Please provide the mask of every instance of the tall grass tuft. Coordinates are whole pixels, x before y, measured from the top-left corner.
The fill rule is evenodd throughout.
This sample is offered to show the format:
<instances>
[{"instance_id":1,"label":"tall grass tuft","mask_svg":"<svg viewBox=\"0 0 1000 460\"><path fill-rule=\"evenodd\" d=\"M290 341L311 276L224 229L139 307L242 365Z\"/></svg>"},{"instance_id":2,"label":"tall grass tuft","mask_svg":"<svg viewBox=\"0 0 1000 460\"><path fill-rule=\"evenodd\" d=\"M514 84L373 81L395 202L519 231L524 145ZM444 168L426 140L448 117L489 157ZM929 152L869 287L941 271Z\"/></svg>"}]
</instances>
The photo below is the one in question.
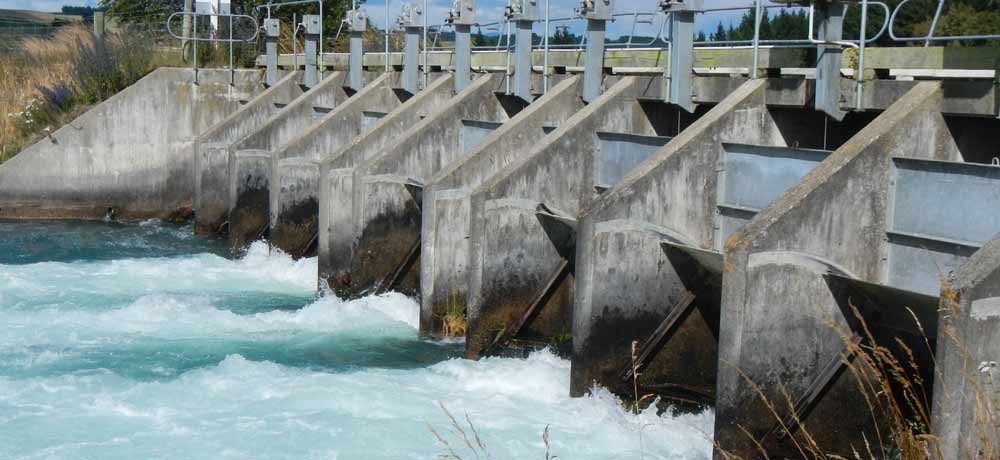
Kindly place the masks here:
<instances>
[{"instance_id":1,"label":"tall grass tuft","mask_svg":"<svg viewBox=\"0 0 1000 460\"><path fill-rule=\"evenodd\" d=\"M94 104L101 102L133 83L153 69L153 40L143 33L128 33L109 35L103 39L95 38L85 26L64 26L50 37L24 39L19 49L0 55L0 102L0 163L4 162L32 143L50 134Z\"/></svg>"}]
</instances>

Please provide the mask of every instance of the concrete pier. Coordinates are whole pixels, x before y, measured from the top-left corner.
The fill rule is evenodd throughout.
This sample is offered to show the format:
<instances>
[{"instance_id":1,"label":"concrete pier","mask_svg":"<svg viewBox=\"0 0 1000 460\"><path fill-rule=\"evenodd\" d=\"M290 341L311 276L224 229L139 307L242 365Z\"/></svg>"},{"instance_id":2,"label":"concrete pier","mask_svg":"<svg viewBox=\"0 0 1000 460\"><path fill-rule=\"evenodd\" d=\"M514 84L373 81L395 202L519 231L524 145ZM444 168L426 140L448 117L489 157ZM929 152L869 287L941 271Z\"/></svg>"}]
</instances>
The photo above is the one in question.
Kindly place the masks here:
<instances>
[{"instance_id":1,"label":"concrete pier","mask_svg":"<svg viewBox=\"0 0 1000 460\"><path fill-rule=\"evenodd\" d=\"M229 216L233 204L229 199L233 184L230 176L232 156L238 150L268 149L274 144L279 144L313 121L320 114L348 98L342 86L347 75L342 72L334 72L325 80L308 91L300 83L299 72L295 72L247 104L251 109L234 113L223 125L216 127L212 137L204 139L204 148L199 147L197 154L198 167L195 192L196 232L201 233L228 233L231 224ZM274 94L286 91L298 95L282 103L276 100ZM280 92L272 93L272 89Z\"/></svg>"},{"instance_id":2,"label":"concrete pier","mask_svg":"<svg viewBox=\"0 0 1000 460\"><path fill-rule=\"evenodd\" d=\"M302 134L317 126L328 126L329 121L337 116L339 110L355 101L346 85L346 73L336 72L302 96L273 116L261 127L232 145L231 152L238 152L244 150L266 150L273 153L272 157L274 161L290 156L283 153L288 145L308 135ZM254 224L248 227L235 220L236 202L241 199L238 195L231 197L229 236L231 246L237 250L244 244L264 236L269 227L271 198L269 184L273 182L273 162L264 169L254 169L268 177L255 180L266 199L262 202L249 198L243 201L256 203L253 208L239 208L239 217ZM376 88L392 78L392 74L375 75L375 79L369 84ZM230 190L242 190L235 184L230 184ZM231 183L246 179L230 177ZM257 228L257 222L264 222L263 230Z\"/></svg>"},{"instance_id":3,"label":"concrete pier","mask_svg":"<svg viewBox=\"0 0 1000 460\"><path fill-rule=\"evenodd\" d=\"M938 370L935 376L932 426L943 458L995 458L1000 452L1000 439L994 428L995 410L998 398L996 357L1000 352L1000 342L996 332L1000 322L1000 235L996 235L943 283L939 306L940 312L936 359Z\"/></svg>"},{"instance_id":4,"label":"concrete pier","mask_svg":"<svg viewBox=\"0 0 1000 460\"><path fill-rule=\"evenodd\" d=\"M268 209L270 226L270 240L275 246L296 256L302 255L314 248L317 233L318 213L318 168L315 172L316 180L301 182L301 163L284 161L291 159L306 159L314 161L316 165L347 146L357 137L377 125L382 118L402 105L411 95L399 88L399 73L388 73L375 79L288 143L272 150L273 160L270 183L278 185L287 181L282 175L293 174L288 180L298 184L297 188L286 190L294 196L283 196L285 189L278 187L271 189Z\"/></svg>"},{"instance_id":5,"label":"concrete pier","mask_svg":"<svg viewBox=\"0 0 1000 460\"><path fill-rule=\"evenodd\" d=\"M524 156L549 132L562 124L584 106L579 96L580 78L575 76L554 85L546 94L505 123L467 154L440 171L426 182L422 196L421 243L420 271L421 283L421 311L420 330L422 335L439 335L442 331L441 319L449 308L464 308L467 295L470 224L469 210L472 190Z\"/></svg>"},{"instance_id":6,"label":"concrete pier","mask_svg":"<svg viewBox=\"0 0 1000 460\"><path fill-rule=\"evenodd\" d=\"M239 140L250 133L276 112L304 93L300 84L301 72L290 72L281 79L195 139L194 144L195 179L194 208L195 212L194 229L196 234L221 233L221 227L228 221L228 161L230 144Z\"/></svg>"},{"instance_id":7,"label":"concrete pier","mask_svg":"<svg viewBox=\"0 0 1000 460\"><path fill-rule=\"evenodd\" d=\"M319 194L322 195L332 188L341 186L338 182L352 175L354 166L381 154L392 145L417 123L440 108L449 104L456 96L453 90L453 77L445 75L432 81L430 85L409 99L402 105L379 120L376 125L341 149L327 156L321 164ZM317 230L318 242L318 262L320 284L327 284L333 260L344 260L350 257L349 246L346 253L331 252L331 244L334 235L349 234L353 224L349 219L331 218L345 211L339 204L339 200L323 198L323 205L318 209L319 225ZM342 246L335 249L346 249Z\"/></svg>"},{"instance_id":8,"label":"concrete pier","mask_svg":"<svg viewBox=\"0 0 1000 460\"><path fill-rule=\"evenodd\" d=\"M350 233L329 232L328 255L321 254L321 272L327 276L326 281L335 292L351 295L386 287L416 294L418 281L414 256L419 251L420 233L420 199L423 181L473 147L497 125L507 120L524 106L520 101L497 93L503 83L499 75L487 75L475 79L446 106L426 117L408 130L386 151L349 170L331 169L327 174L328 181L321 192L320 205L330 212L329 222L342 222Z\"/></svg>"},{"instance_id":9,"label":"concrete pier","mask_svg":"<svg viewBox=\"0 0 1000 460\"><path fill-rule=\"evenodd\" d=\"M809 434L822 451L845 456L863 447L862 432L870 439L885 426L875 425L865 398L874 397L859 390L856 367L846 370L851 355L848 341L872 339L905 357L898 344L906 344L920 372L914 374L928 384L933 380L932 359L923 336L936 334L939 275L956 269L978 244L969 229L997 228L996 217L980 222L982 216L998 216L997 201L988 201L986 213L961 211L978 192L1000 193L999 182L984 182L983 177L996 175L989 166L968 164L987 153L954 135L951 122L941 112L945 93L938 82L919 83L725 242L719 334L719 358L715 442L724 450L742 455L755 452L754 439L773 453L792 452L791 438L803 442L803 431L793 428L790 435L781 431L762 400L773 401L782 418L798 418L808 425ZM948 184L949 192L943 195L936 184ZM856 318L852 308L860 310L862 318Z\"/></svg>"},{"instance_id":10,"label":"concrete pier","mask_svg":"<svg viewBox=\"0 0 1000 460\"><path fill-rule=\"evenodd\" d=\"M581 209L589 204L627 170L668 140L656 135L665 134L672 121L665 103L637 99L649 80L637 77L625 77L616 82L592 102L572 116L524 155L472 192L470 211L471 218L467 317L466 356L477 358L494 346L503 346L507 340L520 339L543 344L571 334L573 267L573 222Z\"/></svg>"}]
</instances>

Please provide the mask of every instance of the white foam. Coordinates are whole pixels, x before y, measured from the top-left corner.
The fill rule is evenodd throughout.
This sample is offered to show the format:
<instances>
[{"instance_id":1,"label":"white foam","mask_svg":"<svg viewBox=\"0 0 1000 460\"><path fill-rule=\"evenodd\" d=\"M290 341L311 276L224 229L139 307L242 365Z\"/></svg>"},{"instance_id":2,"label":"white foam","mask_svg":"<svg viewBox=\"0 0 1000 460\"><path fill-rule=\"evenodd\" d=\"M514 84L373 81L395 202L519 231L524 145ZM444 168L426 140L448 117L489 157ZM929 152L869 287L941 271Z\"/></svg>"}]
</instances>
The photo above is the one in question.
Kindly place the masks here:
<instances>
[{"instance_id":1,"label":"white foam","mask_svg":"<svg viewBox=\"0 0 1000 460\"><path fill-rule=\"evenodd\" d=\"M465 454L450 422L438 406L440 400L463 424L467 412L494 459L543 457L542 431L549 425L553 456L576 459L623 459L646 458L677 459L708 459L711 455L712 414L658 417L650 409L637 416L627 412L615 398L599 388L592 397L568 398L569 363L544 350L524 359L451 360L427 368L411 370L368 369L349 373L323 373L248 360L232 354L216 366L194 370L172 381L138 383L112 374L70 375L22 381L0 380L0 393L19 404L17 417L0 423L0 432L26 442L0 446L0 457L11 458L39 452L43 447L126 440L127 449L98 448L91 456L101 458L218 458L223 448L236 458L321 458L333 454L346 459L434 458L441 450L427 428L431 426ZM86 451L76 446L65 452L78 454ZM88 429L78 429L81 420L87 420Z\"/></svg>"},{"instance_id":2,"label":"white foam","mask_svg":"<svg viewBox=\"0 0 1000 460\"><path fill-rule=\"evenodd\" d=\"M270 251L265 243L255 242L243 257L235 260L209 254L169 258L140 258L85 262L48 262L25 265L0 265L0 310L34 308L40 306L72 308L90 307L87 302L94 299L132 299L151 293L193 293L204 294L234 292L248 293L260 292L308 296L316 290L317 260L313 258L295 260L280 251ZM95 307L104 308L122 306L106 303Z\"/></svg>"}]
</instances>

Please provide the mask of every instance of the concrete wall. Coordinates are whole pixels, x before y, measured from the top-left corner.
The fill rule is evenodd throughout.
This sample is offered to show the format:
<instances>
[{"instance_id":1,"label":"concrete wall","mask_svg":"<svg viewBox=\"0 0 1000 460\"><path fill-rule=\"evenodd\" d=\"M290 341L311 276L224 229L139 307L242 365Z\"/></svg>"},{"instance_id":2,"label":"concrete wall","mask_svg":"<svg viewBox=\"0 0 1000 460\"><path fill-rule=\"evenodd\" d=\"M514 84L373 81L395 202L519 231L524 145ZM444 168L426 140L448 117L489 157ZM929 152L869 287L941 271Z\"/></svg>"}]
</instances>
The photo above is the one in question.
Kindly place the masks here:
<instances>
[{"instance_id":1,"label":"concrete wall","mask_svg":"<svg viewBox=\"0 0 1000 460\"><path fill-rule=\"evenodd\" d=\"M850 333L853 320L848 300L864 307L865 297L831 285L829 273L869 283L885 283L887 243L887 205L893 156L956 161L962 158L940 112L942 92L938 83L919 84L829 157L726 242L719 338L719 362L715 441L721 448L741 455L755 450L743 430L760 439L777 424L747 380L754 382L783 414L790 411L779 388L785 388L793 400L800 398L826 367L837 361L846 346L840 332ZM852 448L864 449L861 432L873 439L871 415L850 371L834 379L810 411L805 422L822 451L849 457ZM903 324L888 324L889 329L876 331L909 341L913 338L899 329ZM902 310L903 305L881 303L881 311ZM912 348L921 360L922 341L916 337ZM771 449L790 448L786 444Z\"/></svg>"},{"instance_id":2,"label":"concrete wall","mask_svg":"<svg viewBox=\"0 0 1000 460\"><path fill-rule=\"evenodd\" d=\"M421 284L421 333L427 335L441 334L440 320L450 303L464 303L467 295L470 223L469 207L472 191L484 182L530 152L535 145L546 135L546 128L555 129L584 106L579 96L580 78L572 77L554 86L543 96L502 126L466 155L433 176L425 185L422 197L421 248L420 270Z\"/></svg>"},{"instance_id":3,"label":"concrete wall","mask_svg":"<svg viewBox=\"0 0 1000 460\"><path fill-rule=\"evenodd\" d=\"M259 128L230 146L230 171L234 170L235 153L246 150L264 150L272 152L274 158L292 156L297 152L308 154L316 151L305 148L304 141L322 132L314 129L319 126L329 127L330 120L335 120L343 110L350 111L356 102L344 108L351 101L357 101L346 86L347 74L335 71L331 76L273 116ZM270 186L274 169L273 162L262 169L253 169L266 176L252 179L253 188L240 187L240 183L248 183L246 177L229 177L230 204L228 233L230 244L233 248L239 248L265 234L259 227L262 223L266 231L270 220ZM392 73L378 75L364 88L369 90L366 95L387 89L384 83L394 78ZM291 143L297 144L295 148L285 151ZM237 202L241 208L235 213ZM239 193L248 194L242 197Z\"/></svg>"},{"instance_id":4,"label":"concrete wall","mask_svg":"<svg viewBox=\"0 0 1000 460\"><path fill-rule=\"evenodd\" d=\"M940 318L937 339L936 361L938 368L935 376L932 426L943 458L996 458L1000 452L1000 436L996 429L996 410L998 398L996 357L1000 355L1000 337L996 332L1000 326L1000 235L997 235L970 258L967 262L943 288L940 298Z\"/></svg>"},{"instance_id":5,"label":"concrete wall","mask_svg":"<svg viewBox=\"0 0 1000 460\"><path fill-rule=\"evenodd\" d=\"M396 141L390 149L357 166L353 171L330 170L328 187L322 190L321 203L330 213L329 222L339 228L330 232L328 265L321 268L331 286L336 292L357 293L373 288L399 267L420 237L419 187L432 175L462 155L463 120L502 122L508 120L513 101L495 93L502 88L502 77L490 74L476 79L446 106L417 123ZM417 278L412 274L400 289L407 292L416 292ZM353 224L347 231L340 230L349 222Z\"/></svg>"},{"instance_id":6,"label":"concrete wall","mask_svg":"<svg viewBox=\"0 0 1000 460\"><path fill-rule=\"evenodd\" d=\"M113 207L118 218L135 219L152 217L171 218L189 214L193 199L194 183L194 163L193 144L197 136L238 109L241 102L264 90L255 70L235 72L235 85L230 85L229 71L203 69L199 71L199 83L194 85L194 74L190 69L160 68L87 112L0 166L0 217L38 218L47 217L101 218Z\"/></svg>"},{"instance_id":7,"label":"concrete wall","mask_svg":"<svg viewBox=\"0 0 1000 460\"><path fill-rule=\"evenodd\" d=\"M244 137L284 106L304 93L303 88L298 83L301 77L301 72L290 72L275 84L253 98L227 117L197 137L194 143L195 161L195 193L194 198L195 222L194 229L196 234L218 233L221 225L227 220L228 207L228 150L231 143Z\"/></svg>"},{"instance_id":8,"label":"concrete wall","mask_svg":"<svg viewBox=\"0 0 1000 460\"><path fill-rule=\"evenodd\" d=\"M390 73L379 77L285 145L273 150L270 183L277 185L269 188L269 217L270 227L269 239L274 246L298 256L307 251L317 232L318 220L319 163L344 148L356 137L379 123L380 116L384 116L400 106L409 94L396 88L400 74ZM314 167L308 175L309 180L304 180L302 159L310 159ZM285 174L292 174L286 182Z\"/></svg>"},{"instance_id":9,"label":"concrete wall","mask_svg":"<svg viewBox=\"0 0 1000 460\"><path fill-rule=\"evenodd\" d=\"M520 317L558 269L564 259L535 215L539 205L543 204L573 218L597 196L596 165L601 148L597 131L651 135L664 131L668 125L666 117L659 117L656 111L647 111L636 97L645 83L638 77L626 77L617 82L591 103L571 117L523 156L475 190L472 195L470 211L471 219L467 313L466 356L478 358L498 335ZM557 336L569 334L571 329L572 277L567 277L537 315L521 330L518 338L544 343Z\"/></svg>"}]
</instances>

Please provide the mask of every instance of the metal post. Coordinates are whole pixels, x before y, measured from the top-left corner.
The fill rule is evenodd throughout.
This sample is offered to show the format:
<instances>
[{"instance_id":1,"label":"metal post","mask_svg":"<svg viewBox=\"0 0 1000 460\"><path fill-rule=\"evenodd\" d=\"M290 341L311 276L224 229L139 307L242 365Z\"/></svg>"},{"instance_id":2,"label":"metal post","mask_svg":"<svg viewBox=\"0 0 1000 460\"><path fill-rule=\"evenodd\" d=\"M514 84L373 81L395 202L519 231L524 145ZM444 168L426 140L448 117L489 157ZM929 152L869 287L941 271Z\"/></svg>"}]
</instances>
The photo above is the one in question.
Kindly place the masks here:
<instances>
[{"instance_id":1,"label":"metal post","mask_svg":"<svg viewBox=\"0 0 1000 460\"><path fill-rule=\"evenodd\" d=\"M305 29L304 62L304 78L303 83L307 88L311 88L318 84L317 57L317 51L318 39L321 28L320 20L318 15L303 15L302 20L302 24Z\"/></svg>"},{"instance_id":2,"label":"metal post","mask_svg":"<svg viewBox=\"0 0 1000 460\"><path fill-rule=\"evenodd\" d=\"M426 15L423 15L423 30L422 34L423 56L423 87L428 86L428 74L429 70L428 65L428 19ZM427 0L423 0L423 5L422 12L427 12Z\"/></svg>"},{"instance_id":3,"label":"metal post","mask_svg":"<svg viewBox=\"0 0 1000 460\"><path fill-rule=\"evenodd\" d=\"M670 0L661 3L661 8L670 15L670 51L669 68L667 72L667 101L691 113L695 111L695 105L692 99L693 95L693 67L694 21L696 12L702 11L702 2L698 0Z\"/></svg>"},{"instance_id":4,"label":"metal post","mask_svg":"<svg viewBox=\"0 0 1000 460\"><path fill-rule=\"evenodd\" d=\"M94 32L95 36L99 37L103 37L105 33L105 13L102 11L95 11L94 14Z\"/></svg>"},{"instance_id":5,"label":"metal post","mask_svg":"<svg viewBox=\"0 0 1000 460\"><path fill-rule=\"evenodd\" d=\"M601 94L603 79L603 64L605 45L605 36L606 22L612 19L612 0L583 0L579 12L587 21L587 30L585 36L586 44L584 64L584 74L582 90L582 99L586 102L591 102Z\"/></svg>"},{"instance_id":6,"label":"metal post","mask_svg":"<svg viewBox=\"0 0 1000 460\"><path fill-rule=\"evenodd\" d=\"M470 25L464 24L455 24L455 51L454 60L455 66L454 81L455 93L460 92L469 84L470 80L471 56L471 50Z\"/></svg>"},{"instance_id":7,"label":"metal post","mask_svg":"<svg viewBox=\"0 0 1000 460\"><path fill-rule=\"evenodd\" d=\"M754 17L755 21L754 26L753 49L752 58L752 64L749 70L749 76L752 80L758 78L759 60L760 29L762 18L762 4L761 0L755 0L755 6Z\"/></svg>"},{"instance_id":8,"label":"metal post","mask_svg":"<svg viewBox=\"0 0 1000 460\"><path fill-rule=\"evenodd\" d=\"M229 58L230 80L230 85L235 85L235 70L234 66L233 45L233 36L232 29L233 27L232 16L228 17L229 53Z\"/></svg>"},{"instance_id":9,"label":"metal post","mask_svg":"<svg viewBox=\"0 0 1000 460\"><path fill-rule=\"evenodd\" d=\"M516 20L515 54L514 87L514 94L522 99L530 101L533 99L531 92L532 58L532 28L533 22L530 20Z\"/></svg>"},{"instance_id":10,"label":"metal post","mask_svg":"<svg viewBox=\"0 0 1000 460\"><path fill-rule=\"evenodd\" d=\"M471 26L475 21L475 0L455 0L446 22L453 24L455 31L455 46L454 63L455 67L454 76L454 86L456 94L461 91L470 83L471 53L471 41L470 34Z\"/></svg>"},{"instance_id":11,"label":"metal post","mask_svg":"<svg viewBox=\"0 0 1000 460\"><path fill-rule=\"evenodd\" d=\"M359 9L355 9L348 12L349 40L349 87L355 91L360 91L364 85L363 80L363 33L366 29L367 19L363 10Z\"/></svg>"},{"instance_id":12,"label":"metal post","mask_svg":"<svg viewBox=\"0 0 1000 460\"><path fill-rule=\"evenodd\" d=\"M194 40L193 41L193 60L194 82L197 86L198 82L198 52L197 29L197 15L192 15L192 32L191 36Z\"/></svg>"},{"instance_id":13,"label":"metal post","mask_svg":"<svg viewBox=\"0 0 1000 460\"><path fill-rule=\"evenodd\" d=\"M862 0L861 5L861 11L860 32L858 54L858 68L856 72L855 79L856 89L855 93L856 97L855 110L860 112L863 108L863 91L864 69L865 52L867 35L866 33L867 23L867 13L868 0Z\"/></svg>"},{"instance_id":14,"label":"metal post","mask_svg":"<svg viewBox=\"0 0 1000 460\"><path fill-rule=\"evenodd\" d=\"M423 11L416 3L411 4L403 4L401 8L401 12L397 22L400 26L404 28L405 40L404 45L402 83L404 89L411 94L415 94L419 90L418 79L419 40L420 36Z\"/></svg>"},{"instance_id":15,"label":"metal post","mask_svg":"<svg viewBox=\"0 0 1000 460\"><path fill-rule=\"evenodd\" d=\"M192 18L190 14L185 14L182 19L182 37L187 38L191 36L191 20ZM189 13L193 12L193 0L184 0L184 12ZM182 59L187 52L188 54L188 46L190 42L186 40L182 40Z\"/></svg>"},{"instance_id":16,"label":"metal post","mask_svg":"<svg viewBox=\"0 0 1000 460\"><path fill-rule=\"evenodd\" d=\"M277 63L278 59L277 50L277 42L279 35L280 23L278 19L274 18L269 18L264 20L266 61L265 82L268 86L274 85L278 80L278 74ZM293 40L296 38L293 35Z\"/></svg>"},{"instance_id":17,"label":"metal post","mask_svg":"<svg viewBox=\"0 0 1000 460\"><path fill-rule=\"evenodd\" d=\"M550 24L550 0L545 0L544 34L543 51L543 93L547 93L549 86L549 68L548 64Z\"/></svg>"},{"instance_id":18,"label":"metal post","mask_svg":"<svg viewBox=\"0 0 1000 460\"><path fill-rule=\"evenodd\" d=\"M390 54L389 56L390 48L389 44L390 36L389 11L389 0L385 0L384 11L384 72L388 74L390 66Z\"/></svg>"},{"instance_id":19,"label":"metal post","mask_svg":"<svg viewBox=\"0 0 1000 460\"><path fill-rule=\"evenodd\" d=\"M843 20L845 9L845 4L837 1L820 3L813 5L813 13L818 24L817 31L818 39L827 43L817 45L815 108L825 113L838 121L843 119L846 113L840 109L840 91L842 46L831 43L842 41Z\"/></svg>"}]
</instances>

